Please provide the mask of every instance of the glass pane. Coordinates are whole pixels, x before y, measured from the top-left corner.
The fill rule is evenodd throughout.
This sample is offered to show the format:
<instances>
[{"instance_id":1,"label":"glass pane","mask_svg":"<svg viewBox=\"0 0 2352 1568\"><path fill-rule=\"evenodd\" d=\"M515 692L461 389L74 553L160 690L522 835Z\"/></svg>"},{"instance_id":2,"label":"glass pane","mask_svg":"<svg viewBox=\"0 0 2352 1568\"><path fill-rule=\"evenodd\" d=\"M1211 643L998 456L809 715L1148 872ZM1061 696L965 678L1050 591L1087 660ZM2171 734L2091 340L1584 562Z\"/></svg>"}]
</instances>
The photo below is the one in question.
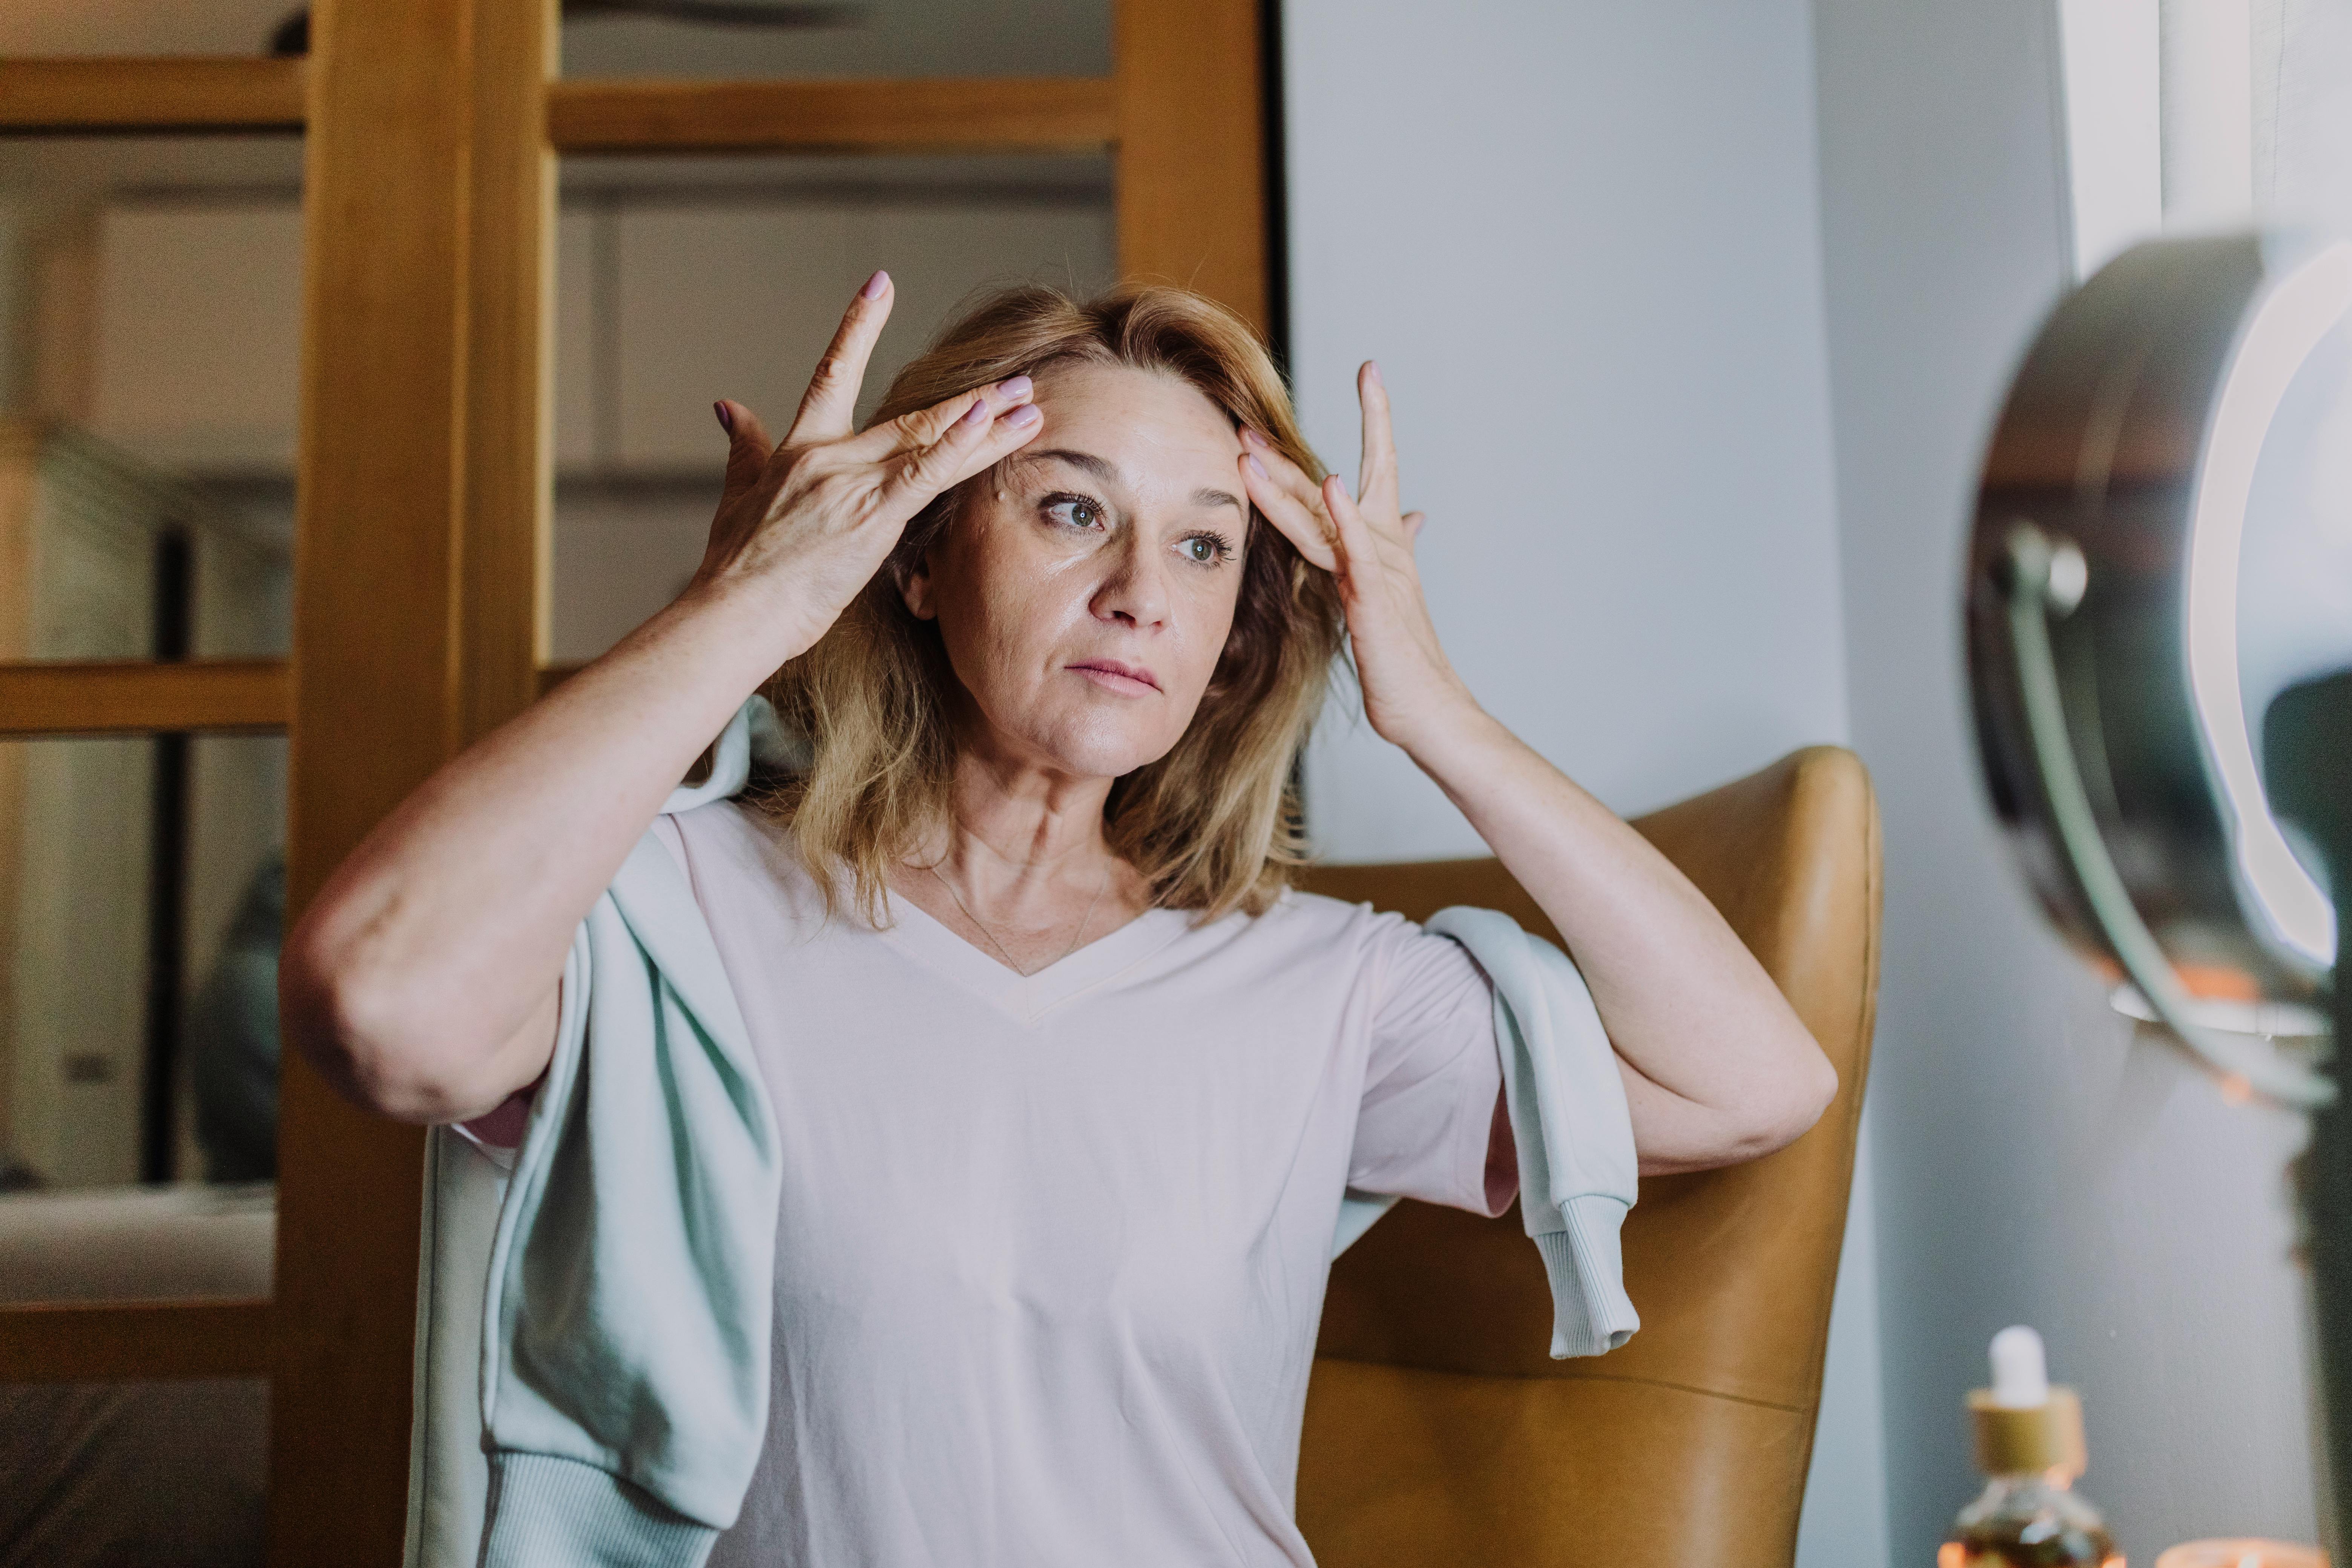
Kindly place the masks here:
<instances>
[{"instance_id":1,"label":"glass pane","mask_svg":"<svg viewBox=\"0 0 2352 1568\"><path fill-rule=\"evenodd\" d=\"M205 0L205 5L94 3L79 0L14 0L0 9L0 58L83 57L146 57L183 55L257 56L271 52L271 44L290 16L303 10L290 0Z\"/></svg>"},{"instance_id":2,"label":"glass pane","mask_svg":"<svg viewBox=\"0 0 2352 1568\"><path fill-rule=\"evenodd\" d=\"M566 0L562 41L563 75L586 77L793 78L1011 76L1106 76L1110 66L1110 0L1005 0L961 5L929 0ZM77 5L47 0L0 7L0 58L300 53L307 37L307 8L283 0L210 0L205 5Z\"/></svg>"},{"instance_id":3,"label":"glass pane","mask_svg":"<svg viewBox=\"0 0 2352 1568\"><path fill-rule=\"evenodd\" d=\"M0 138L0 659L162 658L281 654L287 647L302 258L299 138Z\"/></svg>"},{"instance_id":4,"label":"glass pane","mask_svg":"<svg viewBox=\"0 0 2352 1568\"><path fill-rule=\"evenodd\" d=\"M279 737L174 735L0 742L0 1187L51 1191L174 1181L258 1182L274 1175L277 1041L275 977L284 915L285 742Z\"/></svg>"},{"instance_id":5,"label":"glass pane","mask_svg":"<svg viewBox=\"0 0 2352 1568\"><path fill-rule=\"evenodd\" d=\"M991 287L1032 280L1091 294L1115 279L1115 222L1107 156L962 158L572 158L563 163L558 249L555 581L551 647L560 662L593 658L673 596L699 562L727 447L710 406L721 395L753 407L781 435L851 295L876 267L888 268L897 285L895 310L868 374L860 413L872 409L894 373L965 303Z\"/></svg>"},{"instance_id":6,"label":"glass pane","mask_svg":"<svg viewBox=\"0 0 2352 1568\"><path fill-rule=\"evenodd\" d=\"M788 78L1097 77L1110 74L1110 0L1013 0L958 5L942 0L854 0L831 4L793 0L572 0L564 5L561 70L570 77Z\"/></svg>"}]
</instances>

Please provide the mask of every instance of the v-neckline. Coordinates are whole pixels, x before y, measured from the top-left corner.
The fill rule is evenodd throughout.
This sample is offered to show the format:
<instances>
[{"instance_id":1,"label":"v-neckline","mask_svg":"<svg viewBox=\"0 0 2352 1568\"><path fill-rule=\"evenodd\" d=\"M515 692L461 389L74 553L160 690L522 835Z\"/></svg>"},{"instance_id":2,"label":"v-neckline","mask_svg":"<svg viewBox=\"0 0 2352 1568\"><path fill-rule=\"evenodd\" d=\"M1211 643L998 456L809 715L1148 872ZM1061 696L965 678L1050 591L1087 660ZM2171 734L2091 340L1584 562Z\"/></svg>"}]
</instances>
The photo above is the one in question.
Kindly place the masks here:
<instances>
[{"instance_id":1,"label":"v-neckline","mask_svg":"<svg viewBox=\"0 0 2352 1568\"><path fill-rule=\"evenodd\" d=\"M1183 912L1157 908L1148 909L1113 931L1077 948L1034 973L1024 975L893 889L887 893L890 924L881 933L901 951L937 973L1024 1022L1034 1022L1046 1012L1150 956L1181 933L1191 923Z\"/></svg>"}]
</instances>

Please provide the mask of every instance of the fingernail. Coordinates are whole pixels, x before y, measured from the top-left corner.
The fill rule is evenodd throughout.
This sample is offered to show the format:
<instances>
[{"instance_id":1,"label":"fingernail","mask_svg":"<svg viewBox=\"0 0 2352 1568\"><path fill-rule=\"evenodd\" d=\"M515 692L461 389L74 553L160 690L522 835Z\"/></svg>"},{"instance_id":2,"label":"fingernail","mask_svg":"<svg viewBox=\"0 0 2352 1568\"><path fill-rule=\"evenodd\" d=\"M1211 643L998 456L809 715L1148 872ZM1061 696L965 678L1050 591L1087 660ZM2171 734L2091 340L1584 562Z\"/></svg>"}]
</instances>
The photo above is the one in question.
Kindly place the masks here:
<instances>
[{"instance_id":1,"label":"fingernail","mask_svg":"<svg viewBox=\"0 0 2352 1568\"><path fill-rule=\"evenodd\" d=\"M714 402L714 410L716 416L723 430L731 437L733 429L731 412L724 401Z\"/></svg>"},{"instance_id":2,"label":"fingernail","mask_svg":"<svg viewBox=\"0 0 2352 1568\"><path fill-rule=\"evenodd\" d=\"M1255 454L1250 454L1245 457L1246 465L1252 472L1261 479L1270 479L1269 473Z\"/></svg>"},{"instance_id":3,"label":"fingernail","mask_svg":"<svg viewBox=\"0 0 2352 1568\"><path fill-rule=\"evenodd\" d=\"M1384 385L1381 371L1376 362L1367 361L1365 366L1365 374L1368 380L1375 385Z\"/></svg>"},{"instance_id":4,"label":"fingernail","mask_svg":"<svg viewBox=\"0 0 2352 1568\"><path fill-rule=\"evenodd\" d=\"M1034 405L1023 405L1005 416L1003 423L1011 427L1024 428L1036 423L1042 416L1040 410Z\"/></svg>"},{"instance_id":5,"label":"fingernail","mask_svg":"<svg viewBox=\"0 0 2352 1568\"><path fill-rule=\"evenodd\" d=\"M869 300L879 298L889 285L889 277L886 270L877 269L868 279L859 291L861 298Z\"/></svg>"},{"instance_id":6,"label":"fingernail","mask_svg":"<svg viewBox=\"0 0 2352 1568\"><path fill-rule=\"evenodd\" d=\"M1017 398L1027 395L1033 389L1033 378L1021 374L998 384L997 392L1009 398Z\"/></svg>"},{"instance_id":7,"label":"fingernail","mask_svg":"<svg viewBox=\"0 0 2352 1568\"><path fill-rule=\"evenodd\" d=\"M961 418L958 423L969 426L975 426L984 422L990 416L985 397L976 399L974 403Z\"/></svg>"},{"instance_id":8,"label":"fingernail","mask_svg":"<svg viewBox=\"0 0 2352 1568\"><path fill-rule=\"evenodd\" d=\"M1241 430L1241 436L1246 446L1259 447L1267 445L1264 437L1252 427L1244 425Z\"/></svg>"}]
</instances>

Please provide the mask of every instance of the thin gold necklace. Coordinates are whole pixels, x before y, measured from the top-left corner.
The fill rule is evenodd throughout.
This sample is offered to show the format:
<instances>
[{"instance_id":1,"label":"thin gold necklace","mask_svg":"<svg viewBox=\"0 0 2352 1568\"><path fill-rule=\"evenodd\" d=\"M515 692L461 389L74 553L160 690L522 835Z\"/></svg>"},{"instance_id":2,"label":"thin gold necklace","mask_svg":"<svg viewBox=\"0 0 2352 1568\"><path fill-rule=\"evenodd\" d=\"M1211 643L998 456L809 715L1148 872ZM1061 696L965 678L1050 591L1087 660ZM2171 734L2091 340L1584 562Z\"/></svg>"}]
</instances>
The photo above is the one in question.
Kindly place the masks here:
<instances>
[{"instance_id":1,"label":"thin gold necklace","mask_svg":"<svg viewBox=\"0 0 2352 1568\"><path fill-rule=\"evenodd\" d=\"M1107 859L1097 892L1083 914L1069 943L1054 960L1036 970L1024 970L1006 949L990 927L977 917L963 901L951 884L939 871L935 863L923 867L947 892L957 908L987 938L1009 968L1024 978L1059 963L1076 950L1108 887L1111 863Z\"/></svg>"}]
</instances>

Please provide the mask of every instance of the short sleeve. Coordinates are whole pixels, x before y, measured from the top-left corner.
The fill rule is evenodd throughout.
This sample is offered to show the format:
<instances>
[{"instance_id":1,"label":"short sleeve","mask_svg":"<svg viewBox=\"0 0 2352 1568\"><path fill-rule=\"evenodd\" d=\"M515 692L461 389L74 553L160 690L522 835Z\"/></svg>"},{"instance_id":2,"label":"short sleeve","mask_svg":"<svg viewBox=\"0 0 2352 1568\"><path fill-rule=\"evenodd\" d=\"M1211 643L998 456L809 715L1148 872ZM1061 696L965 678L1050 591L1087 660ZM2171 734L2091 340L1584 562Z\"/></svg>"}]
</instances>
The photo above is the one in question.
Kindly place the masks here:
<instances>
[{"instance_id":1,"label":"short sleeve","mask_svg":"<svg viewBox=\"0 0 2352 1568\"><path fill-rule=\"evenodd\" d=\"M1366 1073L1350 1161L1349 1185L1360 1192L1412 1197L1493 1216L1507 1211L1517 1186L1507 1118L1498 1113L1502 1087L1491 982L1461 945L1399 917L1380 916L1371 937L1366 974L1374 993Z\"/></svg>"}]
</instances>

